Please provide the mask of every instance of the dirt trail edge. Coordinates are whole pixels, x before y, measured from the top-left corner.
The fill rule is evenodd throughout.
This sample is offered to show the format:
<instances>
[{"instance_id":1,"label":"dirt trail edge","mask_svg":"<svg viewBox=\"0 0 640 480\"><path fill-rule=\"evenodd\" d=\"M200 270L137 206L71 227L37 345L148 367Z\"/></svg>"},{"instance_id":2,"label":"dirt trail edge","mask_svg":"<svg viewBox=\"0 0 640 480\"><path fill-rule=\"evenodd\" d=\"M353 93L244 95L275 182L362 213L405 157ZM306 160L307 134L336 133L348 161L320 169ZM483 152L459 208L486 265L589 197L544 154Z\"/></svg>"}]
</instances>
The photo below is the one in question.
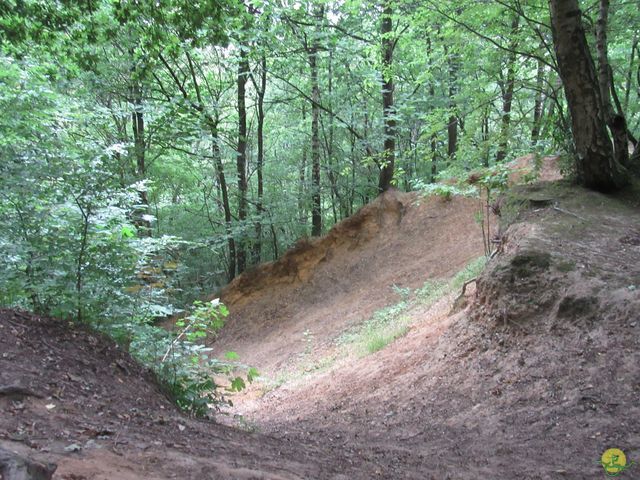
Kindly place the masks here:
<instances>
[{"instance_id":1,"label":"dirt trail edge","mask_svg":"<svg viewBox=\"0 0 640 480\"><path fill-rule=\"evenodd\" d=\"M55 463L57 468L54 479L76 480L183 479L340 479L341 475L375 470L376 466L345 452L338 458L329 450L264 435L252 435L211 422L190 419L180 414L157 387L152 376L109 339L61 321L8 310L0 310L0 386L7 387L0 395L0 447L44 464Z\"/></svg>"},{"instance_id":2,"label":"dirt trail edge","mask_svg":"<svg viewBox=\"0 0 640 480\"><path fill-rule=\"evenodd\" d=\"M555 182L513 188L503 203L502 249L467 292L466 307L451 309L457 291L446 292L436 303L410 305L402 313L409 325L401 336L370 355L345 355L328 366L238 398L236 428L184 417L163 395L151 375L109 339L58 320L0 309L0 448L44 465L57 464L54 480L217 479L452 479L571 479L604 478L600 457L607 448L621 448L634 463L620 478L638 478L640 470L640 210L637 202L613 198ZM341 333L364 322L377 308L399 301L398 290L419 288L426 280L447 279L478 254L481 244L473 217L474 200L454 199L450 202L391 192L325 237L302 246L279 263L263 266L255 276L240 278L225 294L234 316L218 341L273 377L305 358L320 361L334 350ZM303 341L307 330L315 336L310 347Z\"/></svg>"},{"instance_id":3,"label":"dirt trail edge","mask_svg":"<svg viewBox=\"0 0 640 480\"><path fill-rule=\"evenodd\" d=\"M621 448L632 461L640 462L640 211L638 205L556 182L515 188L503 204L503 217L512 224L504 233L503 252L489 262L465 311L449 314L456 291L427 311L419 307L405 313L414 319L407 334L378 352L361 358L351 356L329 368L239 402L238 413L257 431L311 442L319 447L333 446L334 453L353 448L378 465L378 478L401 479L512 479L599 478L605 475L599 460L606 449ZM640 465L628 473L630 479L640 476Z\"/></svg>"}]
</instances>

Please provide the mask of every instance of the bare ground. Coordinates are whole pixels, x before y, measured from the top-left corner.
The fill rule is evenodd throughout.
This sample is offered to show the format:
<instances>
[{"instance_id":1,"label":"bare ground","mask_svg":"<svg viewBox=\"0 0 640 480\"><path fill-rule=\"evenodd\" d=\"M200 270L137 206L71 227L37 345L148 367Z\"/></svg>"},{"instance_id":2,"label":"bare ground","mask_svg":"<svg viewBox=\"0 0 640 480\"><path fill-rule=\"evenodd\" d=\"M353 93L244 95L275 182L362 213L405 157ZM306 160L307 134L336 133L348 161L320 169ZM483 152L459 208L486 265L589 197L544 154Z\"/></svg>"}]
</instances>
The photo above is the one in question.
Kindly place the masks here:
<instances>
[{"instance_id":1,"label":"bare ground","mask_svg":"<svg viewBox=\"0 0 640 480\"><path fill-rule=\"evenodd\" d=\"M416 288L429 279L449 277L481 252L482 244L473 218L474 202L458 199L446 204L437 198L416 203L417 197L396 193L378 201L322 239L302 243L280 263L268 265L230 285L224 296L234 316L218 340L221 349L232 349L266 374L263 384L236 398L235 417L225 421L242 429L184 418L163 396L150 376L109 340L53 320L7 311L0 312L0 385L18 385L34 393L16 397L0 394L0 446L14 448L40 460L57 462L59 479L221 478L388 479L585 479L605 477L598 461L605 448L621 448L632 461L640 462L640 209L637 201L613 198L556 183L515 188L503 204L502 253L492 260L468 293L466 309L451 313L454 291L433 305L414 304L405 314L411 318L409 332L380 351L363 357L353 353L335 357L341 333L368 318L377 308L399 301L391 286ZM325 367L292 374L311 361L319 364L332 357ZM620 478L638 478L638 465L623 473ZM83 448L78 452L64 451L73 444ZM280 374L284 381L275 385L270 382Z\"/></svg>"},{"instance_id":2,"label":"bare ground","mask_svg":"<svg viewBox=\"0 0 640 480\"><path fill-rule=\"evenodd\" d=\"M398 296L393 287L415 289L431 279L448 278L483 253L482 238L474 214L478 207L477 199L455 197L448 201L438 197L422 198L416 194L389 191L348 219L334 227L325 237L302 241L277 262L262 265L258 270L240 276L223 291L222 299L232 311L227 324L214 345L219 347L218 353L228 350L236 351L244 362L259 366L262 373L273 374L291 367L291 359L304 353L308 346L307 337L314 336L313 357L321 358L329 353L335 339L340 333L370 317L373 312L397 300Z\"/></svg>"},{"instance_id":3,"label":"bare ground","mask_svg":"<svg viewBox=\"0 0 640 480\"><path fill-rule=\"evenodd\" d=\"M330 449L263 435L252 435L211 422L190 419L179 413L158 388L150 375L110 340L60 321L0 309L0 386L5 387L0 396L0 446L34 458L39 461L57 463L59 468L53 478L69 480L100 479L253 479L339 478L339 473L353 474L376 468L373 464L343 452L338 459Z\"/></svg>"}]
</instances>

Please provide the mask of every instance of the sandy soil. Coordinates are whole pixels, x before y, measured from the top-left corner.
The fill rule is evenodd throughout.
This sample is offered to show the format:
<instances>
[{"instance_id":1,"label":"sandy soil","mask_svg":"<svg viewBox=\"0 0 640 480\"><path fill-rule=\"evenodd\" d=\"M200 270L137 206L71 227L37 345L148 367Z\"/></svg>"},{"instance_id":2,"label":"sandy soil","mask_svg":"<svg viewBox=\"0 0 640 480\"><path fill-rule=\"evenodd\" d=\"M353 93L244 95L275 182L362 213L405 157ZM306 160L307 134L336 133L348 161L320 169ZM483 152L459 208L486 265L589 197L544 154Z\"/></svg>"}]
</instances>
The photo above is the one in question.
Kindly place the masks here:
<instances>
[{"instance_id":1,"label":"sandy soil","mask_svg":"<svg viewBox=\"0 0 640 480\"><path fill-rule=\"evenodd\" d=\"M622 448L630 458L640 458L640 296L637 289L640 283L640 212L611 198L575 189L553 190L555 207L526 209L509 231L504 254L493 260L480 280L470 309L451 316L446 305L438 304L429 313L414 312L415 322L408 335L377 353L360 360L343 363L328 371L245 402L242 413L256 422L262 432L314 440L319 446L338 441L343 445L364 445L377 451L383 478L521 479L598 478L604 474L597 462L605 448ZM523 198L542 192L522 191Z\"/></svg>"},{"instance_id":2,"label":"sandy soil","mask_svg":"<svg viewBox=\"0 0 640 480\"><path fill-rule=\"evenodd\" d=\"M271 375L291 367L291 359L303 354L308 346L306 340L310 335L314 339L312 357L319 359L330 353L334 339L347 329L371 316L374 311L397 301L398 295L393 287L416 289L429 280L447 278L483 253L481 232L474 215L478 208L478 200L460 197L446 201L440 198L424 198L412 193L389 191L346 221L339 224L325 237L311 241L305 240L277 262L265 265L236 279L222 294L222 301L229 306L231 313L226 326L213 346L218 348L217 353L232 350L238 353L243 362L259 366L261 373Z\"/></svg>"}]
</instances>

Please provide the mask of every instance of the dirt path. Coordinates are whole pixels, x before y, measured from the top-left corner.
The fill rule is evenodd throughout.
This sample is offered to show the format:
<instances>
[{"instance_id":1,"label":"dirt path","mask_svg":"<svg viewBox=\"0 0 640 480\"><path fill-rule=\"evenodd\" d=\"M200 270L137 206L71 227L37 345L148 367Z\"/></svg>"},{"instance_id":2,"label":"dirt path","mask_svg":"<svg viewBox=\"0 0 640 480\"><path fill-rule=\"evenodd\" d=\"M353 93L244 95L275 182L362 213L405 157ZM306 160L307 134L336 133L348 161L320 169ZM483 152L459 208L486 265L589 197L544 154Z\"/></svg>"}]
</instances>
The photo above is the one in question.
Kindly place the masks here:
<instances>
[{"instance_id":1,"label":"dirt path","mask_svg":"<svg viewBox=\"0 0 640 480\"><path fill-rule=\"evenodd\" d=\"M640 457L640 237L640 214L637 206L587 191L550 184L515 191L510 208L522 211L508 232L503 254L492 261L478 284L478 292L471 309L449 316L450 296L427 311L418 307L406 313L414 319L408 334L382 350L364 358L347 357L324 372L306 374L262 395L239 400L238 412L260 432L312 442L317 446L336 445L366 451L379 466L379 478L506 478L598 478L604 474L597 461L607 448L622 448L632 460Z\"/></svg>"},{"instance_id":2,"label":"dirt path","mask_svg":"<svg viewBox=\"0 0 640 480\"><path fill-rule=\"evenodd\" d=\"M313 478L340 479L341 475L375 471L376 466L353 452L344 451L339 454L326 447L263 435L253 435L215 423L186 418L177 411L156 386L151 376L111 341L81 329L73 328L63 322L0 309L0 386L16 386L19 393L0 394L0 446L45 461L59 464L54 479L76 480L89 479L226 479L296 479Z\"/></svg>"},{"instance_id":3,"label":"dirt path","mask_svg":"<svg viewBox=\"0 0 640 480\"><path fill-rule=\"evenodd\" d=\"M168 402L149 374L110 340L55 320L0 309L0 446L58 465L56 480L109 479L509 479L604 478L599 460L605 448L622 448L631 461L640 462L640 213L639 204L550 183L514 190L501 209L511 222L502 251L469 289L466 309L450 312L457 290L429 303L417 301L417 290L425 281L449 277L477 255L482 247L473 218L474 202L466 199L417 201L413 195L393 194L383 198L321 240L303 243L281 261L235 282L225 294L235 316L218 341L261 370L266 380L235 400L236 410L214 422L185 418ZM353 350L344 335L386 305L403 303L388 317L404 326L400 336L370 355ZM620 478L636 478L639 466L634 466Z\"/></svg>"}]
</instances>

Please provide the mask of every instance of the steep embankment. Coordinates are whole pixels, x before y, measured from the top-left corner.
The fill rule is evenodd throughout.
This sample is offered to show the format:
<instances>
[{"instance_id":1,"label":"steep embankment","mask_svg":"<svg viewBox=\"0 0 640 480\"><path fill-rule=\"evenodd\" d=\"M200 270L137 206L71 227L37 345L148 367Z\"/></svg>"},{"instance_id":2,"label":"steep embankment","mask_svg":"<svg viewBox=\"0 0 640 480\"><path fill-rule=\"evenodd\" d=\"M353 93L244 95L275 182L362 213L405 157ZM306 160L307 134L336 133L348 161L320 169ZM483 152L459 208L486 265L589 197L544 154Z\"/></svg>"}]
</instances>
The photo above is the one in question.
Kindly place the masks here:
<instances>
[{"instance_id":1,"label":"steep embankment","mask_svg":"<svg viewBox=\"0 0 640 480\"><path fill-rule=\"evenodd\" d=\"M502 249L467 292L465 308L451 310L456 291L447 292L436 302L405 301L402 311L403 335L371 355L347 353L295 377L288 372L278 386L266 382L237 400L236 412L245 416L237 423L254 434L184 417L168 403L149 375L109 340L59 321L8 311L0 311L0 471L5 448L59 465L56 479L344 479L515 479L596 478L605 474L598 463L605 448L620 448L636 463L640 457L640 207L638 201L614 198L557 183L514 188L502 205ZM336 349L339 333L366 318L376 307L400 300L390 286L416 287L426 280L450 275L479 253L481 243L473 219L474 201L461 199L420 201L412 195L389 193L334 230L325 238L301 245L283 259L237 280L224 294L235 315L220 339L273 377L304 361L321 362ZM639 465L634 465L620 478L636 478Z\"/></svg>"},{"instance_id":2,"label":"steep embankment","mask_svg":"<svg viewBox=\"0 0 640 480\"><path fill-rule=\"evenodd\" d=\"M0 309L0 478L11 480L27 478L40 479L51 478L45 475L28 477L14 476L5 470L7 452L18 452L21 456L33 458L44 465L51 462L58 465L53 479L71 480L242 479L263 479L342 478L341 473L351 476L363 471L371 471L376 467L365 460L359 460L357 469L347 454L336 455L326 449L260 435L252 435L211 422L191 419L179 413L157 387L152 377L111 340L58 320Z\"/></svg>"},{"instance_id":3,"label":"steep embankment","mask_svg":"<svg viewBox=\"0 0 640 480\"><path fill-rule=\"evenodd\" d=\"M265 373L273 373L286 366L309 346L305 339L313 336L313 353L316 357L325 354L340 333L369 317L374 311L397 300L398 296L393 287L412 288L420 287L428 280L449 277L482 253L482 239L480 229L474 218L478 200L467 198L454 198L449 201L434 197L426 199L414 194L389 191L348 219L336 225L324 238L301 241L278 261L260 266L257 270L241 275L222 292L222 300L230 307L231 313L227 325L216 342L221 348L236 351L244 362L257 366Z\"/></svg>"},{"instance_id":4,"label":"steep embankment","mask_svg":"<svg viewBox=\"0 0 640 480\"><path fill-rule=\"evenodd\" d=\"M303 378L290 378L277 389L266 388L254 397L240 399L237 411L256 429L282 437L331 447L333 452L356 451L376 464L380 478L448 478L463 479L496 478L510 479L595 478L604 473L598 461L607 448L621 448L632 461L640 458L640 211L638 201L617 199L555 182L515 188L503 203L503 221L510 224L503 236L502 251L489 264L468 296L469 308L457 313L449 311L456 292L445 297L428 310L418 304L403 313L413 319L407 334L380 351L362 358L349 356L321 370L307 372Z\"/></svg>"}]
</instances>

